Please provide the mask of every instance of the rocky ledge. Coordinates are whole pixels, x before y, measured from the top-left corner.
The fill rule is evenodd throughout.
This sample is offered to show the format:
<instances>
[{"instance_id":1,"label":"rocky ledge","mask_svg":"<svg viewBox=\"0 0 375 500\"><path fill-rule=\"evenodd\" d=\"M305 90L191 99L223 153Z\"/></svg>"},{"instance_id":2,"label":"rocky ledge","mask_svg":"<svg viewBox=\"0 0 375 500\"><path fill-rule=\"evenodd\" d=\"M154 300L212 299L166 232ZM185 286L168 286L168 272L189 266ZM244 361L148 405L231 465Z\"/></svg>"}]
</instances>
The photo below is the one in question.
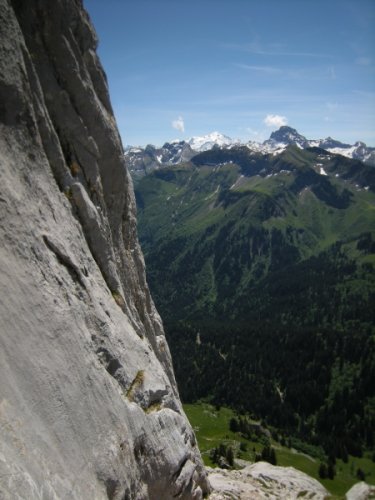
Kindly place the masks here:
<instances>
[{"instance_id":1,"label":"rocky ledge","mask_svg":"<svg viewBox=\"0 0 375 500\"><path fill-rule=\"evenodd\" d=\"M329 494L327 490L316 480L292 467L278 467L265 462L259 462L247 466L241 470L236 470L208 469L209 475L209 479L213 488L213 492L210 496L210 500L264 500L262 499L275 500L282 499L287 500L291 500L299 498L305 498L317 500L324 500Z\"/></svg>"},{"instance_id":2,"label":"rocky ledge","mask_svg":"<svg viewBox=\"0 0 375 500\"><path fill-rule=\"evenodd\" d=\"M304 473L292 467L286 467L274 466L265 462L252 463L241 461L243 469L239 470L226 470L218 468L214 469L207 467L208 476L213 490L209 497L212 500L296 500L301 498L313 500L323 500L332 498L331 494L318 481ZM345 495L345 500L370 500L375 498L375 486L360 481L352 487Z\"/></svg>"}]
</instances>

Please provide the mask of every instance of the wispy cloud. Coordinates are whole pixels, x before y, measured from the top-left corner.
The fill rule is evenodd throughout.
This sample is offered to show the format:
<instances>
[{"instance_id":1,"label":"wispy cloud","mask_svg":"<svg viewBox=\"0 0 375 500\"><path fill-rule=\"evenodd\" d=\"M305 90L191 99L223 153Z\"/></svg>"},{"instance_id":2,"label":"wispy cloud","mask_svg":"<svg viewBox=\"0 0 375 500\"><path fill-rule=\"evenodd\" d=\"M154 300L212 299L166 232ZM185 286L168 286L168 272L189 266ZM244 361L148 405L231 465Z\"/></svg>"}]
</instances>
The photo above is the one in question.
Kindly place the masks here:
<instances>
[{"instance_id":1,"label":"wispy cloud","mask_svg":"<svg viewBox=\"0 0 375 500\"><path fill-rule=\"evenodd\" d=\"M185 131L185 127L183 118L180 115L177 119L172 121L172 127L177 130L181 132L183 132Z\"/></svg>"},{"instance_id":2,"label":"wispy cloud","mask_svg":"<svg viewBox=\"0 0 375 500\"><path fill-rule=\"evenodd\" d=\"M335 80L336 78L336 72L334 67L332 65L329 69L329 75L332 80Z\"/></svg>"},{"instance_id":3,"label":"wispy cloud","mask_svg":"<svg viewBox=\"0 0 375 500\"><path fill-rule=\"evenodd\" d=\"M245 130L246 134L250 136L250 139L255 141L258 142L263 142L266 136L264 130L260 131L252 128L250 127L246 127Z\"/></svg>"},{"instance_id":4,"label":"wispy cloud","mask_svg":"<svg viewBox=\"0 0 375 500\"><path fill-rule=\"evenodd\" d=\"M279 127L287 125L287 118L284 116L272 114L268 114L263 121L264 124L269 127Z\"/></svg>"},{"instance_id":5,"label":"wispy cloud","mask_svg":"<svg viewBox=\"0 0 375 500\"><path fill-rule=\"evenodd\" d=\"M320 66L310 66L299 68L295 68L286 66L282 69L276 66L264 65L254 65L243 63L234 63L234 66L246 71L250 71L266 76L278 75L284 79L297 80L322 80L320 81L329 80L334 80L337 78L335 68L336 67L328 65Z\"/></svg>"},{"instance_id":6,"label":"wispy cloud","mask_svg":"<svg viewBox=\"0 0 375 500\"><path fill-rule=\"evenodd\" d=\"M316 52L308 52L288 50L287 46L280 44L266 44L256 41L244 44L230 43L224 43L220 45L224 48L241 51L250 53L258 55L273 56L298 57L321 58L332 58L331 54Z\"/></svg>"},{"instance_id":7,"label":"wispy cloud","mask_svg":"<svg viewBox=\"0 0 375 500\"><path fill-rule=\"evenodd\" d=\"M352 92L357 95L361 97L363 97L367 99L375 99L375 92L369 91L357 90L353 90Z\"/></svg>"},{"instance_id":8,"label":"wispy cloud","mask_svg":"<svg viewBox=\"0 0 375 500\"><path fill-rule=\"evenodd\" d=\"M338 103L336 102L327 102L326 105L327 110L331 112L336 110L338 107Z\"/></svg>"},{"instance_id":9,"label":"wispy cloud","mask_svg":"<svg viewBox=\"0 0 375 500\"><path fill-rule=\"evenodd\" d=\"M294 92L287 89L263 88L257 88L243 93L235 93L225 92L210 96L207 96L207 98L190 101L190 107L202 109L210 108L210 112L212 115L212 108L216 109L219 107L247 106L246 114L258 115L258 113L249 111L258 107L261 102L267 108L271 103L275 103L275 107L281 103L291 105L305 105L307 100L311 103L321 104L321 96L308 93L299 90Z\"/></svg>"},{"instance_id":10,"label":"wispy cloud","mask_svg":"<svg viewBox=\"0 0 375 500\"><path fill-rule=\"evenodd\" d=\"M332 102L328 101L330 102L326 102L325 107L325 112L327 113L324 117L324 121L327 122L334 122L337 114L338 104L337 102Z\"/></svg>"},{"instance_id":11,"label":"wispy cloud","mask_svg":"<svg viewBox=\"0 0 375 500\"><path fill-rule=\"evenodd\" d=\"M372 59L369 57L358 57L355 62L356 62L357 65L364 66L371 66L372 62Z\"/></svg>"},{"instance_id":12,"label":"wispy cloud","mask_svg":"<svg viewBox=\"0 0 375 500\"><path fill-rule=\"evenodd\" d=\"M283 71L282 70L278 68L270 66L261 66L236 63L235 66L242 69L257 72L268 74L279 74Z\"/></svg>"}]
</instances>

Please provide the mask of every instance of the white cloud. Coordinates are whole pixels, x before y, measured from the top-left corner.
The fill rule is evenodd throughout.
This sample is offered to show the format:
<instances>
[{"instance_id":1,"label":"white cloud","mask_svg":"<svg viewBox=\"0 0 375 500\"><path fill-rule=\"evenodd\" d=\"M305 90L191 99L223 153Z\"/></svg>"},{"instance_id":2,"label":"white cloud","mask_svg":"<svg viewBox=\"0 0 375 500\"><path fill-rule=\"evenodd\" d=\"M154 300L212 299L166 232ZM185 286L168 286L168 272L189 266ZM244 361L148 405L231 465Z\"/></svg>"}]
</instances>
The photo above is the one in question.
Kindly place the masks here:
<instances>
[{"instance_id":1,"label":"white cloud","mask_svg":"<svg viewBox=\"0 0 375 500\"><path fill-rule=\"evenodd\" d=\"M287 125L287 118L284 116L278 115L268 114L263 121L266 126L271 127L279 127Z\"/></svg>"},{"instance_id":2,"label":"white cloud","mask_svg":"<svg viewBox=\"0 0 375 500\"><path fill-rule=\"evenodd\" d=\"M184 132L185 130L184 121L182 117L180 115L177 119L172 121L172 127L175 129L181 131L179 132Z\"/></svg>"}]
</instances>

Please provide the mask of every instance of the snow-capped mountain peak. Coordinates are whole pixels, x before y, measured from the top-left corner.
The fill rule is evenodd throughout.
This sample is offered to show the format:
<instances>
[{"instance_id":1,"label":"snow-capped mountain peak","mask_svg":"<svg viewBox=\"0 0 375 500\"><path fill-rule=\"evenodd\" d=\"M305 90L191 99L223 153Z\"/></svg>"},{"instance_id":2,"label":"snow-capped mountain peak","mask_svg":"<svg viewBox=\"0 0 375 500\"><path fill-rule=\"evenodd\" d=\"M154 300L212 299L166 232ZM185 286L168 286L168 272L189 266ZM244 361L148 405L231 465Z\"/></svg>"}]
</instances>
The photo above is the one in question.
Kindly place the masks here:
<instances>
[{"instance_id":1,"label":"snow-capped mountain peak","mask_svg":"<svg viewBox=\"0 0 375 500\"><path fill-rule=\"evenodd\" d=\"M187 161L196 155L214 148L229 149L241 146L245 146L254 153L278 155L284 151L288 146L293 145L302 149L316 147L323 149L333 154L339 154L346 157L359 160L369 165L375 166L375 148L367 147L365 143L358 141L354 145L346 144L329 137L324 139L310 140L298 133L298 131L288 126L282 126L271 134L270 138L261 143L251 141L245 144L224 135L216 131L203 136L195 136L188 140L176 140L166 143L161 147L149 145L144 148L128 146L125 151L125 156L130 170L134 178L142 176L153 170Z\"/></svg>"},{"instance_id":2,"label":"snow-capped mountain peak","mask_svg":"<svg viewBox=\"0 0 375 500\"><path fill-rule=\"evenodd\" d=\"M228 146L238 142L216 131L209 134L202 136L196 136L191 138L187 142L194 151L201 152L211 149L215 146L223 147L224 146Z\"/></svg>"}]
</instances>

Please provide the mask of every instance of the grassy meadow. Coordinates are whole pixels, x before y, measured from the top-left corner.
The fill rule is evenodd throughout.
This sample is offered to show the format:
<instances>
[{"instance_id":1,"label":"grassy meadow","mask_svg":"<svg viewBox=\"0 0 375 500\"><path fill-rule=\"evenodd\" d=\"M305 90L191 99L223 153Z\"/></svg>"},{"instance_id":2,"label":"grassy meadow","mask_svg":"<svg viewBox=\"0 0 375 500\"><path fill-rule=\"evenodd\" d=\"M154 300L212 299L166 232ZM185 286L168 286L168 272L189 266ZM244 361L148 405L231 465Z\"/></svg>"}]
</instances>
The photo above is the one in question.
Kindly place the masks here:
<instances>
[{"instance_id":1,"label":"grassy meadow","mask_svg":"<svg viewBox=\"0 0 375 500\"><path fill-rule=\"evenodd\" d=\"M232 446L235 451L235 456L250 462L255 462L255 453L259 453L264 445L264 437L253 441L246 439L238 433L230 432L229 427L229 422L231 418L238 416L230 409L223 407L219 409L207 403L197 403L193 404L185 404L184 409L195 432L204 462L207 466L215 467L210 458L210 449L218 447L220 443ZM320 479L318 472L320 460L298 450L293 447L289 448L271 439L271 444L275 448L278 466L292 466L301 471L320 481L332 495L331 499L343 499L346 493L358 480L356 473L357 469L361 468L365 474L365 481L370 484L375 484L375 464L368 455L361 458L349 456L348 464L338 459L336 463L336 475L334 479ZM240 451L240 442L246 443L247 451Z\"/></svg>"}]
</instances>

